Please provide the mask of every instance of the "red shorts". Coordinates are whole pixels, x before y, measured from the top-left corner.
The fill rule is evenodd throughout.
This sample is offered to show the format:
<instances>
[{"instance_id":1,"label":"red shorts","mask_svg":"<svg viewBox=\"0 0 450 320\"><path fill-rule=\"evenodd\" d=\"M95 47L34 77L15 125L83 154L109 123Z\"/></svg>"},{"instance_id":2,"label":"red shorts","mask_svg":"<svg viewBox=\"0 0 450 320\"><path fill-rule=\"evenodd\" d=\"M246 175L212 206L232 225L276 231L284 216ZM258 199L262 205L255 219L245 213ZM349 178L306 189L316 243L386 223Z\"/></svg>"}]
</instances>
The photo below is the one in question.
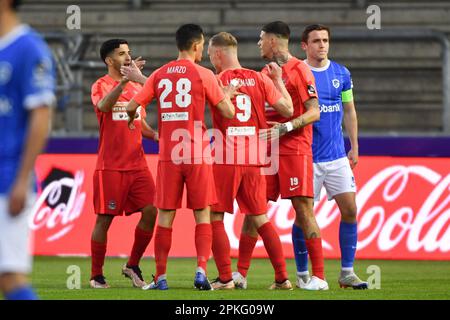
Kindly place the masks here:
<instances>
[{"instance_id":1,"label":"red shorts","mask_svg":"<svg viewBox=\"0 0 450 320\"><path fill-rule=\"evenodd\" d=\"M184 186L186 183L187 193L187 208L196 210L205 208L217 202L212 166L211 164L181 164L177 165L170 161L159 161L158 164L156 184L156 194L155 207L165 210L173 210L181 208Z\"/></svg>"},{"instance_id":2,"label":"red shorts","mask_svg":"<svg viewBox=\"0 0 450 320\"><path fill-rule=\"evenodd\" d=\"M267 187L267 198L275 202L280 194L282 199L298 196L309 197L313 197L314 193L313 182L313 165L312 156L302 155L279 155L279 169L277 174L273 175L266 175Z\"/></svg>"},{"instance_id":3,"label":"red shorts","mask_svg":"<svg viewBox=\"0 0 450 320\"><path fill-rule=\"evenodd\" d=\"M216 164L213 167L218 199L218 204L212 206L212 211L219 212L225 212L234 213L233 209L234 199L236 199L242 213L256 215L267 213L266 184L265 176L261 176L260 167L252 166L245 166L223 165Z\"/></svg>"},{"instance_id":4,"label":"red shorts","mask_svg":"<svg viewBox=\"0 0 450 320\"><path fill-rule=\"evenodd\" d=\"M144 170L128 171L95 170L93 179L94 209L96 214L123 215L124 211L126 215L141 211L145 207L154 203L155 187L153 177L148 169L142 169Z\"/></svg>"}]
</instances>

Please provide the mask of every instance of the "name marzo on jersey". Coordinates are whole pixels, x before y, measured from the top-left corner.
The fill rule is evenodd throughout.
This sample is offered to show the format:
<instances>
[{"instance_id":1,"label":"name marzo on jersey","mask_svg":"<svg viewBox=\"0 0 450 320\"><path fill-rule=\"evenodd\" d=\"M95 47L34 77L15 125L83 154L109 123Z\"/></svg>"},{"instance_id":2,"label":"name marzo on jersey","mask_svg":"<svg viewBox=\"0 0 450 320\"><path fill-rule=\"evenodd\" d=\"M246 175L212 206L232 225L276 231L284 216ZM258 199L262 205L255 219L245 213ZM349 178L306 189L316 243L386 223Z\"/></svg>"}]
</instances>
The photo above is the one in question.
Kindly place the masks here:
<instances>
[{"instance_id":1,"label":"name marzo on jersey","mask_svg":"<svg viewBox=\"0 0 450 320\"><path fill-rule=\"evenodd\" d=\"M340 112L341 110L340 104L336 103L337 104L327 106L327 105L322 104L320 107L320 111L321 113L323 112L327 113L328 112Z\"/></svg>"}]
</instances>

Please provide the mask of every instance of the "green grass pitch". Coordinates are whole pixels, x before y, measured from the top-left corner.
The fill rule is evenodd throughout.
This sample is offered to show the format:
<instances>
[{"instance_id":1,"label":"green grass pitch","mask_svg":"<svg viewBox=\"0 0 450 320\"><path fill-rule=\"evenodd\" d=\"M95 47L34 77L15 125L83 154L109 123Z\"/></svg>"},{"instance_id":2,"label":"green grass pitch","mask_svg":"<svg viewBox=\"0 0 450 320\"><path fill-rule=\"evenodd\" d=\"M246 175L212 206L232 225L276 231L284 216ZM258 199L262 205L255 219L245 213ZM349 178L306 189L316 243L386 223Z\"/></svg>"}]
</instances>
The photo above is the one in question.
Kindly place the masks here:
<instances>
[{"instance_id":1,"label":"green grass pitch","mask_svg":"<svg viewBox=\"0 0 450 320\"><path fill-rule=\"evenodd\" d=\"M175 258L169 259L167 272L169 291L145 291L131 287L131 281L121 275L121 266L127 261L122 258L106 258L104 272L111 289L89 289L90 263L90 258L35 257L32 281L40 298L46 300L56 299L61 300L71 299L92 300L102 299L153 300L176 300L180 299L195 300L293 300L332 300L336 299L349 300L397 299L401 300L422 299L450 299L450 261L398 261L364 260L356 261L355 270L361 278L366 279L373 275L366 272L369 266L374 265L378 266L381 274L380 289L361 290L340 289L337 282L340 266L340 260L325 260L325 266L326 277L330 287L330 291L310 292L298 289L291 291L272 291L267 289L273 280L273 271L269 259L253 259L248 276L248 290L212 291L200 291L193 289L193 283L195 267L195 260L188 258ZM80 271L81 289L68 289L67 282L72 283L74 273L67 273L72 265L78 266ZM149 280L155 268L153 259L147 258L140 262L145 280ZM295 264L293 260L286 260L291 283L295 284ZM210 280L217 276L217 272L213 260L210 260L208 266ZM237 262L233 260L233 268Z\"/></svg>"}]
</instances>

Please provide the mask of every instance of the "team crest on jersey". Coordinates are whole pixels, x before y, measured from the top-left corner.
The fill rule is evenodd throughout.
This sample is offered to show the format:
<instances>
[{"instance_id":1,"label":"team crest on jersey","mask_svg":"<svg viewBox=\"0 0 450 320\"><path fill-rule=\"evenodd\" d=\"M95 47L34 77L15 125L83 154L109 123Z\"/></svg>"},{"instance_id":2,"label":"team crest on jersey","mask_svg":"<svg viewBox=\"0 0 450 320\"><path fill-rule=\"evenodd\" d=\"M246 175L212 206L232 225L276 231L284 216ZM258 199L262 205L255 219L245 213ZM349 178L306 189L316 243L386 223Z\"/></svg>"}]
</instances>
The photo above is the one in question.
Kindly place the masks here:
<instances>
[{"instance_id":1,"label":"team crest on jersey","mask_svg":"<svg viewBox=\"0 0 450 320\"><path fill-rule=\"evenodd\" d=\"M10 63L6 62L0 62L0 85L4 85L4 84L8 83L11 77L12 71L12 67Z\"/></svg>"},{"instance_id":2,"label":"team crest on jersey","mask_svg":"<svg viewBox=\"0 0 450 320\"><path fill-rule=\"evenodd\" d=\"M333 79L332 81L333 87L337 88L335 89L339 88L340 84L340 81L337 79Z\"/></svg>"},{"instance_id":3,"label":"team crest on jersey","mask_svg":"<svg viewBox=\"0 0 450 320\"><path fill-rule=\"evenodd\" d=\"M115 210L116 208L116 202L114 200L110 200L108 204L108 208L111 210Z\"/></svg>"}]
</instances>

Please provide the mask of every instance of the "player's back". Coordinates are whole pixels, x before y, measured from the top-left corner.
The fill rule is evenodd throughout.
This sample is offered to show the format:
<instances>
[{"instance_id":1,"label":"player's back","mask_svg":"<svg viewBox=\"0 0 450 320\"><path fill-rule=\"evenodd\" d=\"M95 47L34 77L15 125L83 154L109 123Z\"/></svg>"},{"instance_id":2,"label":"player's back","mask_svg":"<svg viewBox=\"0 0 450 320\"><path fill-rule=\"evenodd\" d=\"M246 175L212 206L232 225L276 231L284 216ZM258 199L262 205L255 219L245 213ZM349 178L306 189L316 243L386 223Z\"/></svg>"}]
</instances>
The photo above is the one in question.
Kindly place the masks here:
<instances>
[{"instance_id":1,"label":"player's back","mask_svg":"<svg viewBox=\"0 0 450 320\"><path fill-rule=\"evenodd\" d=\"M315 88L315 82L314 77L311 71L305 63L297 58L293 57L287 63L282 66L282 78L288 92L292 99L293 105L293 114L291 118L287 119L283 117L272 109L266 110L267 119L271 121L283 123L296 118L307 111L304 103L311 98L317 98L317 94ZM293 130L280 138L280 154L288 155L289 154L297 154L312 155L311 147L312 141L312 126L308 125L297 130ZM267 72L266 68L262 72Z\"/></svg>"},{"instance_id":2,"label":"player's back","mask_svg":"<svg viewBox=\"0 0 450 320\"><path fill-rule=\"evenodd\" d=\"M8 192L19 166L28 127L29 110L44 105L51 106L54 102L54 68L51 53L44 41L33 29L25 25L20 25L6 36L0 39L0 124L2 140L0 147L0 193Z\"/></svg>"},{"instance_id":3,"label":"player's back","mask_svg":"<svg viewBox=\"0 0 450 320\"><path fill-rule=\"evenodd\" d=\"M259 161L253 157L259 153L258 148L258 134L260 129L267 128L265 113L265 107L266 103L273 104L279 100L281 95L275 88L272 82L268 76L250 69L241 68L226 70L217 76L225 87L230 84L239 85L239 94L231 100L236 109L235 116L231 119L227 119L222 116L218 110L213 110L213 119L214 127L220 130L222 134L222 141L225 151L223 155L223 162L228 164L226 154L232 147L234 150L234 164L249 165L258 165ZM238 161L238 155L245 154L245 160ZM219 155L216 154L216 162L221 160Z\"/></svg>"},{"instance_id":4,"label":"player's back","mask_svg":"<svg viewBox=\"0 0 450 320\"><path fill-rule=\"evenodd\" d=\"M313 123L313 150L314 162L323 162L335 160L345 156L345 151L343 138L342 125L343 115L342 92L351 89L352 85L349 71L343 66L333 61L330 61L324 68L316 68L310 67L315 77L319 99L319 104L321 116L319 121Z\"/></svg>"},{"instance_id":5,"label":"player's back","mask_svg":"<svg viewBox=\"0 0 450 320\"><path fill-rule=\"evenodd\" d=\"M206 128L204 121L205 105L207 101L214 106L223 99L223 94L219 93L220 89L214 76L210 70L200 66L187 59L181 59L167 63L152 74L155 95L158 101L159 129L160 144L160 161L179 160L185 160L204 157L203 151L209 148L208 138L204 139Z\"/></svg>"}]
</instances>

